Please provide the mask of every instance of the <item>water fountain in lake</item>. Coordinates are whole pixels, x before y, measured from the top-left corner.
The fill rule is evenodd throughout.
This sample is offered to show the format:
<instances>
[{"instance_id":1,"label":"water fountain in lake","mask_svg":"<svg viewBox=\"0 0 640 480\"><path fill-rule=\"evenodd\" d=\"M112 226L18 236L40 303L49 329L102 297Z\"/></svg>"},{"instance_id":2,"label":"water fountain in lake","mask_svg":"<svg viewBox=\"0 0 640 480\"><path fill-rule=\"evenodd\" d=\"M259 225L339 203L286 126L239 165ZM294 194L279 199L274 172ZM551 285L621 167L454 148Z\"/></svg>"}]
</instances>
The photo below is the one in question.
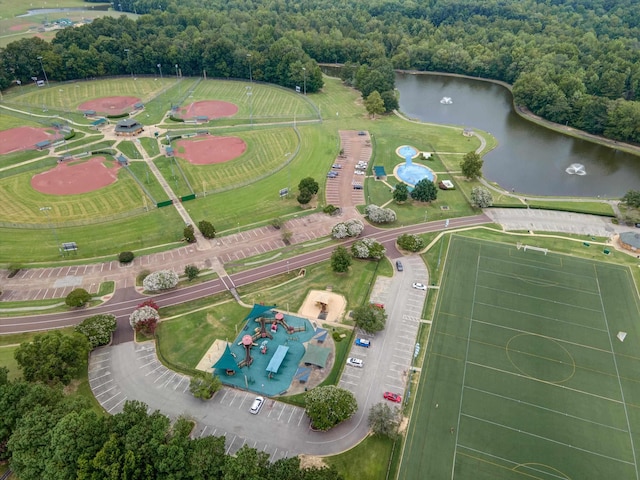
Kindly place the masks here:
<instances>
[{"instance_id":1,"label":"water fountain in lake","mask_svg":"<svg viewBox=\"0 0 640 480\"><path fill-rule=\"evenodd\" d=\"M565 169L565 170L567 174L574 175L583 176L587 174L584 165L579 163L574 163Z\"/></svg>"},{"instance_id":2,"label":"water fountain in lake","mask_svg":"<svg viewBox=\"0 0 640 480\"><path fill-rule=\"evenodd\" d=\"M440 101L441 104L448 105L453 104L453 101L451 97L443 97Z\"/></svg>"}]
</instances>

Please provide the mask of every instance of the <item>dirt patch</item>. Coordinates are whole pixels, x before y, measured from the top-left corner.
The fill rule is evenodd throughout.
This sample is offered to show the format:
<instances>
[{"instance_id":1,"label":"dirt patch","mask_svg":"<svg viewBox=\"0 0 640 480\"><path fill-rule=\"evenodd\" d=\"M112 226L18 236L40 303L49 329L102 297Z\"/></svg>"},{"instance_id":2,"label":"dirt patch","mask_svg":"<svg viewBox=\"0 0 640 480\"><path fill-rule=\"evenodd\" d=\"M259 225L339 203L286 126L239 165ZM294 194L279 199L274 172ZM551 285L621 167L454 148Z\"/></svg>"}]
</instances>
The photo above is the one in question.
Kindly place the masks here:
<instances>
[{"instance_id":1,"label":"dirt patch","mask_svg":"<svg viewBox=\"0 0 640 480\"><path fill-rule=\"evenodd\" d=\"M5 154L28 149L34 149L36 143L48 140L53 140L55 136L47 132L47 130L42 128L26 127L19 127L6 130L0 132L0 154Z\"/></svg>"},{"instance_id":2,"label":"dirt patch","mask_svg":"<svg viewBox=\"0 0 640 480\"><path fill-rule=\"evenodd\" d=\"M346 307L346 299L341 295L324 290L311 290L305 299L299 311L299 313L318 323L329 322L338 323L343 317ZM317 318L321 312L320 302L326 304L326 318L322 319Z\"/></svg>"},{"instance_id":3,"label":"dirt patch","mask_svg":"<svg viewBox=\"0 0 640 480\"><path fill-rule=\"evenodd\" d=\"M212 367L222 356L228 343L222 340L216 339L199 362L195 369L209 373L213 373L213 369Z\"/></svg>"},{"instance_id":4,"label":"dirt patch","mask_svg":"<svg viewBox=\"0 0 640 480\"><path fill-rule=\"evenodd\" d=\"M54 168L48 171L36 175L32 177L31 182L32 187L41 193L59 195L68 195L86 193L105 187L115 182L117 178L118 171L120 167L116 162L107 162L105 158L101 157L94 157L82 163L77 163L72 165L68 163L60 163Z\"/></svg>"},{"instance_id":5,"label":"dirt patch","mask_svg":"<svg viewBox=\"0 0 640 480\"><path fill-rule=\"evenodd\" d=\"M180 140L176 142L176 148L181 157L193 164L198 165L202 165L223 163L235 159L244 153L247 147L246 143L240 137L226 137L208 136L201 139L194 139Z\"/></svg>"},{"instance_id":6,"label":"dirt patch","mask_svg":"<svg viewBox=\"0 0 640 480\"><path fill-rule=\"evenodd\" d=\"M232 103L221 101L200 101L192 103L186 107L180 108L178 112L178 117L185 118L207 117L209 119L228 117L235 115L238 111L238 107Z\"/></svg>"},{"instance_id":7,"label":"dirt patch","mask_svg":"<svg viewBox=\"0 0 640 480\"><path fill-rule=\"evenodd\" d=\"M33 23L22 23L24 24L19 24L11 26L9 29L10 31L15 32L25 31L28 30L33 27L37 27L40 25Z\"/></svg>"},{"instance_id":8,"label":"dirt patch","mask_svg":"<svg viewBox=\"0 0 640 480\"><path fill-rule=\"evenodd\" d=\"M78 106L78 110L83 111L94 111L97 113L107 115L118 115L126 112L133 108L134 105L141 102L140 98L127 96L115 96L111 97L104 97L85 102Z\"/></svg>"}]
</instances>

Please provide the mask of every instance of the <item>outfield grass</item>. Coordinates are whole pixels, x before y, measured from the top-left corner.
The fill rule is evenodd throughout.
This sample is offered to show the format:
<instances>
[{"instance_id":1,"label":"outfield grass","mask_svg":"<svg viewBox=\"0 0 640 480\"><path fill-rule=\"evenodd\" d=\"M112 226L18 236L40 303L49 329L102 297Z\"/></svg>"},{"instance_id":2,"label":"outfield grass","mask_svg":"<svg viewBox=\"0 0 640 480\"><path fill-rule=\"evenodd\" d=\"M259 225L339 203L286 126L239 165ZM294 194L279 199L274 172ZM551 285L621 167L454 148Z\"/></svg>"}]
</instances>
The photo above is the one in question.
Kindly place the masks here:
<instances>
[{"instance_id":1,"label":"outfield grass","mask_svg":"<svg viewBox=\"0 0 640 480\"><path fill-rule=\"evenodd\" d=\"M519 478L634 478L638 477L637 451L640 429L640 385L634 377L640 362L634 340L640 333L637 321L640 305L630 270L625 267L551 253L517 250L515 246L454 237L447 253L447 261L426 358L416 396L398 478L514 479ZM621 331L629 335L624 343L615 336Z\"/></svg>"}]
</instances>

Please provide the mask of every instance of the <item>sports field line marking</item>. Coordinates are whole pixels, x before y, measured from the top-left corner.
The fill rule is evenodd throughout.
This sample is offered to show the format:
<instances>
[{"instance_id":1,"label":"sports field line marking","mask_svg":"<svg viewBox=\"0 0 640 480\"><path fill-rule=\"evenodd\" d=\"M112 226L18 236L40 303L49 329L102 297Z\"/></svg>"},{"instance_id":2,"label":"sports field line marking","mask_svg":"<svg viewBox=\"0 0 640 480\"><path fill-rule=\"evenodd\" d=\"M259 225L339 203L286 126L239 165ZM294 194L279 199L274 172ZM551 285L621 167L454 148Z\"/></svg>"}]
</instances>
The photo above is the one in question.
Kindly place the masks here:
<instances>
[{"instance_id":1,"label":"sports field line marking","mask_svg":"<svg viewBox=\"0 0 640 480\"><path fill-rule=\"evenodd\" d=\"M609 340L611 353L618 378L618 382L626 419L629 432L629 438L633 455L634 463L636 474L636 479L640 478L640 473L638 468L633 437L630 426L628 410L625 401L624 392L621 381L616 356L614 349L613 342L608 321L605 307L602 299L602 295L600 295L602 309L605 323L609 332ZM601 293L599 278L596 266L594 265L593 267L598 290Z\"/></svg>"},{"instance_id":2,"label":"sports field line marking","mask_svg":"<svg viewBox=\"0 0 640 480\"><path fill-rule=\"evenodd\" d=\"M556 383L544 380L519 373L509 371L474 362L466 362L469 364L476 366L480 368L484 368L498 372L530 380L536 382L555 387L567 390L573 392L600 399L618 404L622 404L622 401L594 393L581 390Z\"/></svg>"},{"instance_id":3,"label":"sports field line marking","mask_svg":"<svg viewBox=\"0 0 640 480\"><path fill-rule=\"evenodd\" d=\"M599 292L572 287L571 286L556 282L541 281L532 277L528 277L519 275L506 274L490 270L482 270L482 273L486 273L490 276L501 277L512 279L520 280L526 282L536 285L543 286L551 286L557 289L567 290L570 292L576 292L597 296Z\"/></svg>"},{"instance_id":4,"label":"sports field line marking","mask_svg":"<svg viewBox=\"0 0 640 480\"><path fill-rule=\"evenodd\" d=\"M576 450L620 463L631 465L635 465L635 461L631 462L604 454L596 452L580 447L546 437L530 432L512 427L485 419L462 413L460 415L481 422L486 423L515 432L538 439L546 441ZM635 452L634 454L634 460L635 458Z\"/></svg>"},{"instance_id":5,"label":"sports field line marking","mask_svg":"<svg viewBox=\"0 0 640 480\"><path fill-rule=\"evenodd\" d=\"M482 302L478 302L479 305L481 305L493 308L512 312L542 319L549 320L563 324L575 326L586 329L594 330L600 332L606 333L606 330L582 324L559 319L538 314L510 308L497 305L490 304Z\"/></svg>"},{"instance_id":6,"label":"sports field line marking","mask_svg":"<svg viewBox=\"0 0 640 480\"><path fill-rule=\"evenodd\" d=\"M521 463L514 462L505 458L485 452L474 449L464 445L460 445L460 447L491 458L500 460L506 463L515 465L513 467L509 467L475 456L469 454L464 452L460 452L461 455L496 466L496 467L504 469L539 480L543 480L539 476L520 471L514 471L515 468L522 465ZM560 476L547 471L533 468L530 465L525 467L533 471L538 472L546 476L550 475L561 480L567 480L567 476Z\"/></svg>"},{"instance_id":7,"label":"sports field line marking","mask_svg":"<svg viewBox=\"0 0 640 480\"><path fill-rule=\"evenodd\" d=\"M542 303L549 303L571 307L572 308L584 310L588 312L599 312L602 310L598 310L556 300L551 300L541 297L520 293L506 291L502 289L480 285L479 288L482 289L500 292L505 295L510 295L518 297L522 297L535 300Z\"/></svg>"},{"instance_id":8,"label":"sports field line marking","mask_svg":"<svg viewBox=\"0 0 640 480\"><path fill-rule=\"evenodd\" d=\"M500 398L516 403L529 406L538 409L559 414L563 416L599 426L621 432L627 432L628 430L605 424L574 415L532 403L509 397L496 393L477 388L475 387L467 386L464 388L488 395Z\"/></svg>"},{"instance_id":9,"label":"sports field line marking","mask_svg":"<svg viewBox=\"0 0 640 480\"><path fill-rule=\"evenodd\" d=\"M498 328L504 329L520 333L523 333L538 336L550 340L570 345L605 353L611 353L608 351L600 348L566 340L545 335L530 331L493 323L481 320L476 319L472 319L472 322L480 323Z\"/></svg>"},{"instance_id":10,"label":"sports field line marking","mask_svg":"<svg viewBox=\"0 0 640 480\"><path fill-rule=\"evenodd\" d=\"M509 261L502 258L486 256L482 256L479 258L490 260L496 262L504 263L514 265L521 267L529 267L537 269L535 270L550 271L553 273L558 273L557 269L546 268L538 265L531 265L530 262L519 262ZM569 272L561 271L560 273L568 276L582 278L582 275ZM563 267L562 262L550 265L554 267ZM548 266L551 264L549 262L535 262L544 265ZM514 258L513 256L508 258Z\"/></svg>"},{"instance_id":11,"label":"sports field line marking","mask_svg":"<svg viewBox=\"0 0 640 480\"><path fill-rule=\"evenodd\" d=\"M477 258L473 296L471 303L471 311L469 317L469 325L467 333L467 343L465 352L463 374L461 384L460 400L458 408L458 416L455 433L455 440L454 444L457 446L459 437L462 408L464 397L464 386L466 382L466 376L471 340L471 332L473 324L473 315L476 302L475 300L478 286L478 275L480 267L480 255L482 247L480 245L480 251ZM451 480L454 480L457 448L454 448L453 458L451 472Z\"/></svg>"}]
</instances>

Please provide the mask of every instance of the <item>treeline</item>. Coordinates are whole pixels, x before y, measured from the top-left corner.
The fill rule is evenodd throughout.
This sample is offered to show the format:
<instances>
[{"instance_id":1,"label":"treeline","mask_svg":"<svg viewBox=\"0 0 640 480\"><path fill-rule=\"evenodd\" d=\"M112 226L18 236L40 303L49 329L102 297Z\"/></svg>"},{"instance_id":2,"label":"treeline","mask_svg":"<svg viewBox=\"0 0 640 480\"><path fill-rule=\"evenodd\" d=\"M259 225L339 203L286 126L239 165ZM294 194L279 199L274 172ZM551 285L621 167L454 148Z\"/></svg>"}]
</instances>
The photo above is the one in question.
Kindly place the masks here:
<instances>
[{"instance_id":1,"label":"treeline","mask_svg":"<svg viewBox=\"0 0 640 480\"><path fill-rule=\"evenodd\" d=\"M184 75L200 75L206 70L208 76L248 78L249 63L256 79L293 87L307 78L307 91L312 93L323 86L317 63L349 63L368 66L388 61L393 68L448 72L495 79L513 84L516 103L550 120L623 141L640 142L640 17L634 0L584 0L434 0L419 2L412 0L344 0L338 3L326 0L118 0L117 9L145 14L138 21L103 19L83 27L60 31L51 45L26 39L10 45L0 52L0 86L5 87L16 79L27 81L42 70L36 56L42 56L45 67L55 80L130 73L158 73L158 63L167 75L177 64Z\"/></svg>"},{"instance_id":2,"label":"treeline","mask_svg":"<svg viewBox=\"0 0 640 480\"><path fill-rule=\"evenodd\" d=\"M77 479L114 480L124 479L265 480L338 480L342 478L333 468L301 468L298 457L282 459L270 463L268 454L244 446L233 456L227 455L224 437L208 437L190 438L193 422L181 418L172 424L168 417L156 412L149 413L146 405L136 401L126 401L122 412L112 416L98 415L84 398L65 396L60 388L20 380L8 381L6 367L0 369L0 460L9 459L12 470L23 480L42 479L73 480Z\"/></svg>"}]
</instances>

